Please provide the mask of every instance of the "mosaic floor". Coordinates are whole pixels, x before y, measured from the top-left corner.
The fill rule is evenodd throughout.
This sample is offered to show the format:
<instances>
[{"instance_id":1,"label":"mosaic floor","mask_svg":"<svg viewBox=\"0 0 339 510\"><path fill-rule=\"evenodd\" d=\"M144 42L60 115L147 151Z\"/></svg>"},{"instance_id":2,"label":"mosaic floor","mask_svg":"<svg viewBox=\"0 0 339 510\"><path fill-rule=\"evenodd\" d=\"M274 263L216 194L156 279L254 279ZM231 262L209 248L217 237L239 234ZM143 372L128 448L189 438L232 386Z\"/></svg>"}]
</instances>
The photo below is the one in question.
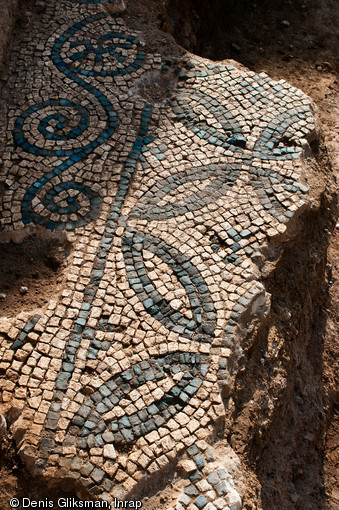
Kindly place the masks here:
<instances>
[{"instance_id":1,"label":"mosaic floor","mask_svg":"<svg viewBox=\"0 0 339 510\"><path fill-rule=\"evenodd\" d=\"M308 190L303 184L303 152L315 128L312 105L307 97L284 81L274 82L270 78L227 63L217 63L186 55L177 74L172 59L149 53L139 34L126 26L119 16L109 16L102 1L48 0L45 12L30 27L30 37L16 42L0 93L9 97L1 111L1 180L7 184L2 203L1 228L10 232L34 224L53 231L64 230L74 245L62 294L34 314L0 318L0 357L2 404L24 409L14 429L20 453L32 471L49 477L71 479L97 497L111 502L115 498L128 500L148 479L177 471L170 509L242 509L239 464L235 455L218 452L213 443L214 431L227 414L227 399L222 403L221 394L227 395L237 360L242 356L242 341L252 324L261 322L269 311L270 298L260 281L260 268L268 255L277 254L296 216L308 205ZM172 95L152 104L143 93L161 78L173 82Z\"/></svg>"}]
</instances>

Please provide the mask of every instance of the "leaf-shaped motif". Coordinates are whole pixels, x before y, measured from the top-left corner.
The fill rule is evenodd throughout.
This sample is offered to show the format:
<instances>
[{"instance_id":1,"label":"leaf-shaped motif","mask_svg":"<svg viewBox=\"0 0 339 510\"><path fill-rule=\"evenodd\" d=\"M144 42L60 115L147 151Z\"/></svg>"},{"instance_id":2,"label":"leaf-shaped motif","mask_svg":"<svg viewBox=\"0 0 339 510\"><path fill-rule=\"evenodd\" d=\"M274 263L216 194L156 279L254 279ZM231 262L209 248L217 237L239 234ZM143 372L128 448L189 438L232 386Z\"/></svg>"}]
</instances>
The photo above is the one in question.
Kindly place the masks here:
<instances>
[{"instance_id":1,"label":"leaf-shaped motif","mask_svg":"<svg viewBox=\"0 0 339 510\"><path fill-rule=\"evenodd\" d=\"M146 311L163 324L166 328L187 338L196 341L210 342L214 332L216 320L216 314L213 302L206 284L196 267L180 252L160 239L137 231L128 227L124 237L122 250L124 255L128 280L130 285L143 305ZM148 250L160 258L175 275L185 290L191 307L192 319L190 319L171 306L167 299L157 291L148 274L143 256L143 250Z\"/></svg>"},{"instance_id":2,"label":"leaf-shaped motif","mask_svg":"<svg viewBox=\"0 0 339 510\"><path fill-rule=\"evenodd\" d=\"M300 129L300 121L305 123L313 116L308 105L298 106L298 109L290 109L278 114L267 126L261 134L254 148L254 156L263 159L293 159L300 156L302 148L296 144L293 138Z\"/></svg>"},{"instance_id":3,"label":"leaf-shaped motif","mask_svg":"<svg viewBox=\"0 0 339 510\"><path fill-rule=\"evenodd\" d=\"M110 379L90 396L83 404L73 419L73 424L82 428L79 440L83 447L90 446L95 442L96 446L101 446L105 440L117 444L130 443L161 426L184 408L199 389L208 370L209 357L205 355L178 352L136 363L128 369ZM123 405L127 407L134 403L130 394L150 381L156 381L158 396L151 400L149 404L129 415L125 414L121 417L111 417L109 413L123 401ZM111 431L111 435L106 433Z\"/></svg>"},{"instance_id":4,"label":"leaf-shaped motif","mask_svg":"<svg viewBox=\"0 0 339 510\"><path fill-rule=\"evenodd\" d=\"M312 105L301 98L300 94L283 80L276 82L263 73L246 77L242 75L232 66L223 67L216 63L213 69L208 65L208 72L196 70L189 75L197 80L192 88L180 90L171 102L172 108L178 119L199 137L214 145L224 147L235 152L242 153L244 148L249 148L244 137L249 128L253 137L252 129L258 126L258 118L263 129L255 145L253 154L255 158L275 160L298 159L302 152L302 147L298 143L299 138L306 138L314 128ZM211 87L206 92L202 92L199 88L202 83L206 84L206 75L213 73L219 74L224 73L217 99L215 87ZM247 130L242 131L238 118L242 120L247 117ZM293 99L293 108L291 108L292 91L296 94ZM252 123L250 118L254 114ZM200 77L204 79L199 82Z\"/></svg>"},{"instance_id":5,"label":"leaf-shaped motif","mask_svg":"<svg viewBox=\"0 0 339 510\"><path fill-rule=\"evenodd\" d=\"M270 169L252 166L250 169L250 181L264 209L280 221L285 222L283 216L291 217L292 213L288 209L288 204L284 204L284 192L289 194L296 193L303 199L307 190L307 188L297 183L292 176L284 176ZM281 202L280 193L283 199Z\"/></svg>"},{"instance_id":6,"label":"leaf-shaped motif","mask_svg":"<svg viewBox=\"0 0 339 510\"><path fill-rule=\"evenodd\" d=\"M176 173L158 181L144 194L137 205L133 210L130 216L148 220L164 220L198 210L222 196L227 194L227 190L233 186L239 175L241 169L241 165L235 163L231 165L222 164L218 165L212 164L204 167L192 168L184 172ZM180 199L180 187L186 184L191 184L189 194ZM161 203L164 199L175 197L174 201L169 201L162 205ZM209 179L211 182L202 188L202 184Z\"/></svg>"},{"instance_id":7,"label":"leaf-shaped motif","mask_svg":"<svg viewBox=\"0 0 339 510\"><path fill-rule=\"evenodd\" d=\"M220 104L215 98L199 90L193 89L188 90L182 90L178 92L174 99L171 100L171 105L179 120L183 123L200 138L205 140L210 144L230 149L232 147L235 152L241 152L246 146L246 142L239 124L232 113L228 112L225 106ZM214 116L215 120L220 124L220 130L200 120L201 108Z\"/></svg>"}]
</instances>

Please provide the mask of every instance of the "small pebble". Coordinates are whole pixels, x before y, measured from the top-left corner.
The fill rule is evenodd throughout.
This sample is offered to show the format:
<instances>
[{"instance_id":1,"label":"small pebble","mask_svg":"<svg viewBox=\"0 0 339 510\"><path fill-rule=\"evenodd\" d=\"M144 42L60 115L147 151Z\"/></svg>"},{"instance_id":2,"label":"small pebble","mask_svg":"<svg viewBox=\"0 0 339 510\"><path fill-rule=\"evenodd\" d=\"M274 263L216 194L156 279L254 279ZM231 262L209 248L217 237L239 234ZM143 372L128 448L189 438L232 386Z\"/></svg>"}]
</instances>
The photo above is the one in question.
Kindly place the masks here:
<instances>
[{"instance_id":1,"label":"small pebble","mask_svg":"<svg viewBox=\"0 0 339 510\"><path fill-rule=\"evenodd\" d=\"M241 47L236 43L232 42L231 44L231 48L235 51L239 53L241 52Z\"/></svg>"},{"instance_id":2,"label":"small pebble","mask_svg":"<svg viewBox=\"0 0 339 510\"><path fill-rule=\"evenodd\" d=\"M7 430L7 423L5 418L1 413L0 416L0 442L1 442Z\"/></svg>"}]
</instances>

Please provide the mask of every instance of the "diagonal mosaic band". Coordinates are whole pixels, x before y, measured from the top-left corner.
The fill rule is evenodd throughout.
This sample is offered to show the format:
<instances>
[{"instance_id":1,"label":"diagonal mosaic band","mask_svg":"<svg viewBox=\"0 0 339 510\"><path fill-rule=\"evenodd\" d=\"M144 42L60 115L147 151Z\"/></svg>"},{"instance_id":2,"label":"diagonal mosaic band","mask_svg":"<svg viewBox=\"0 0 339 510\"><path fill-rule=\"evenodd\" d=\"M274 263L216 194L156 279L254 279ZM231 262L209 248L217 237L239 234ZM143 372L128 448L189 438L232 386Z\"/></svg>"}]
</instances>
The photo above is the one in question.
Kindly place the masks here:
<instances>
[{"instance_id":1,"label":"diagonal mosaic band","mask_svg":"<svg viewBox=\"0 0 339 510\"><path fill-rule=\"evenodd\" d=\"M13 432L21 455L33 473L54 479L71 478L77 488L110 502L115 497L128 500L151 477L178 470L171 509L242 509L240 465L233 452L221 453L213 443L214 432L227 413L227 402L220 397L231 376L229 361L242 357L242 340L252 322L260 325L269 310L270 299L259 279L259 269L270 249L277 253L289 234L289 226L308 204L308 188L303 185L304 151L315 132L315 122L310 99L284 81L275 82L263 73L258 75L228 62L214 63L189 55L180 62L181 70L176 76L168 59L148 52L137 32L127 27L122 19L109 16L101 4L116 2L53 0L46 5L46 12L31 28L32 43L39 49L27 59L26 79L21 81L10 103L2 106L1 120L2 180L8 183L2 199L2 230L15 232L34 225L53 231L64 230L73 246L62 293L34 314L1 318L0 354L2 405L22 410ZM149 88L156 79L167 79L173 89L170 97L152 103L142 95L140 80ZM11 58L9 74L18 63L26 43L19 40Z\"/></svg>"}]
</instances>

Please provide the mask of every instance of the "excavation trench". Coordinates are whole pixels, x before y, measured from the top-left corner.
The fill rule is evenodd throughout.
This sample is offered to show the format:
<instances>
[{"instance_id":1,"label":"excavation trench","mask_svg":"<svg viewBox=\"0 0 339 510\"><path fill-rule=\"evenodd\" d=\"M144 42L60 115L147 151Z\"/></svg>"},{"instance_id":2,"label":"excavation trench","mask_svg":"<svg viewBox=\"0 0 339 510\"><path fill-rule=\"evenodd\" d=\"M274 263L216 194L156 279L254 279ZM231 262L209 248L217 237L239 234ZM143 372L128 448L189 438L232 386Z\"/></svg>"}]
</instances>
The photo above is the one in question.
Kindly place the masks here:
<instances>
[{"instance_id":1,"label":"excavation trench","mask_svg":"<svg viewBox=\"0 0 339 510\"><path fill-rule=\"evenodd\" d=\"M285 249L274 271L264 280L266 288L272 296L271 313L267 324L252 338L247 339L248 347L240 365L231 399L228 438L233 448L242 456L247 467L248 491L244 508L281 509L300 508L326 508L323 465L324 457L324 439L326 432L328 417L325 410L328 409L327 390L322 381L324 368L323 351L326 326L326 309L329 304L328 285L326 274L326 250L329 238L327 229L333 225L334 197L322 195L320 207L303 215L301 232Z\"/></svg>"},{"instance_id":2,"label":"excavation trench","mask_svg":"<svg viewBox=\"0 0 339 510\"><path fill-rule=\"evenodd\" d=\"M329 30L328 24L332 25L338 15L334 2L323 0L319 2L309 0L293 2L293 9L291 0L266 0L256 3L249 0L213 0L207 3L202 0L190 0L186 2L180 2L176 0L167 0L167 10L161 18L162 28L173 35L179 44L196 54L214 60L233 59L239 61L250 68L273 58L287 62L299 59L315 64L314 55L316 50L318 54L328 53L329 62L324 66L328 71L335 65L335 30ZM335 19L326 19L329 14ZM317 14L317 20L312 16Z\"/></svg>"}]
</instances>

